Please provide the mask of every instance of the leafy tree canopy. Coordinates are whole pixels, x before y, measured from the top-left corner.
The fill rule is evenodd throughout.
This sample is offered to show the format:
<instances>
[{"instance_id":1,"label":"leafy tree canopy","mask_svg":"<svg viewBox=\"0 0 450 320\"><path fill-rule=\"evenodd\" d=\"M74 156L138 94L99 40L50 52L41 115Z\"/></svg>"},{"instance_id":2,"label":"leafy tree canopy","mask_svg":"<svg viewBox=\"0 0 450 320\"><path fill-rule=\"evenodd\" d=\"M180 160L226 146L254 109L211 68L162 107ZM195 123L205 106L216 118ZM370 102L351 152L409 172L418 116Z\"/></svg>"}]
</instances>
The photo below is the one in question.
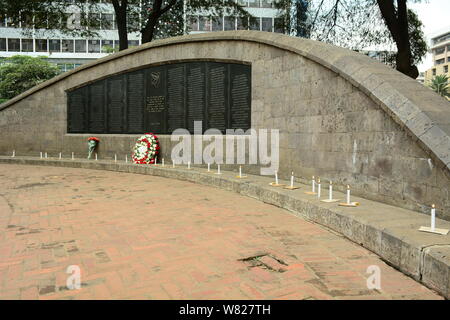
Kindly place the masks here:
<instances>
[{"instance_id":1,"label":"leafy tree canopy","mask_svg":"<svg viewBox=\"0 0 450 320\"><path fill-rule=\"evenodd\" d=\"M4 63L0 67L0 99L10 99L19 94L61 73L58 67L48 62L45 57L34 57L19 55L17 55L1 61Z\"/></svg>"},{"instance_id":2,"label":"leafy tree canopy","mask_svg":"<svg viewBox=\"0 0 450 320\"><path fill-rule=\"evenodd\" d=\"M358 51L368 48L385 51L393 51L390 62L400 71L413 77L415 73L414 66L420 63L426 55L428 49L424 36L422 23L414 11L406 7L407 0L315 0L307 1L306 7L303 0L275 0L276 6L279 10L278 14L286 31L292 35L303 36ZM420 2L420 0L410 0L409 2ZM306 10L306 14L298 10Z\"/></svg>"}]
</instances>

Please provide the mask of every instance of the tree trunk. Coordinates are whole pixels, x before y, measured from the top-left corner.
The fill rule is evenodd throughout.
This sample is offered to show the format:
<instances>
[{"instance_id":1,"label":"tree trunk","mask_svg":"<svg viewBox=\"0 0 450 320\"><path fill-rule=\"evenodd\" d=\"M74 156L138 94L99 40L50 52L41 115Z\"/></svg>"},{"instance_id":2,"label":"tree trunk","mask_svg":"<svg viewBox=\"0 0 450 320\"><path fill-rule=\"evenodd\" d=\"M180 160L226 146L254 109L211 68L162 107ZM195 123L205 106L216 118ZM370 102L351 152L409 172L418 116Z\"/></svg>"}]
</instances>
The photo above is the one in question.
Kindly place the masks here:
<instances>
[{"instance_id":1,"label":"tree trunk","mask_svg":"<svg viewBox=\"0 0 450 320\"><path fill-rule=\"evenodd\" d=\"M155 29L158 19L153 17L150 17L148 22L144 29L142 30L141 41L143 43L147 43L152 41L153 39Z\"/></svg>"},{"instance_id":2,"label":"tree trunk","mask_svg":"<svg viewBox=\"0 0 450 320\"><path fill-rule=\"evenodd\" d=\"M170 0L168 4L162 9L162 0L154 0L153 7L151 12L149 15L147 23L141 31L142 36L141 37L141 43L147 43L152 41L155 33L155 29L159 19L162 15L171 9L177 2L177 0Z\"/></svg>"},{"instance_id":3,"label":"tree trunk","mask_svg":"<svg viewBox=\"0 0 450 320\"><path fill-rule=\"evenodd\" d=\"M115 12L117 26L119 38L119 52L128 48L128 38L127 17L127 4L128 6L127 0L122 0L120 4L118 0L112 0Z\"/></svg>"},{"instance_id":4,"label":"tree trunk","mask_svg":"<svg viewBox=\"0 0 450 320\"><path fill-rule=\"evenodd\" d=\"M397 70L415 79L419 74L417 67L412 64L412 57L409 36L406 0L397 0L397 10L394 5L394 0L377 0L377 2L384 20L397 46L396 67Z\"/></svg>"}]
</instances>

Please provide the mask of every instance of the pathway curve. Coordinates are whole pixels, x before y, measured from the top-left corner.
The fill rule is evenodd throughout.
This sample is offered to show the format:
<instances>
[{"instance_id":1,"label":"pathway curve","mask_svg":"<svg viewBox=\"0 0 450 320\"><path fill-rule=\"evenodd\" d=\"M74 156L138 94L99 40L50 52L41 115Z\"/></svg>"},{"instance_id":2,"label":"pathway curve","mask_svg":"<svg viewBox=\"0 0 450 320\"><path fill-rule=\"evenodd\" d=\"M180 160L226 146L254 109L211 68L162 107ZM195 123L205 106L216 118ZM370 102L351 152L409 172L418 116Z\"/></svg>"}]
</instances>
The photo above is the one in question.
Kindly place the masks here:
<instances>
[{"instance_id":1,"label":"pathway curve","mask_svg":"<svg viewBox=\"0 0 450 320\"><path fill-rule=\"evenodd\" d=\"M291 215L288 211L230 192L188 182L151 176L93 170L0 164L0 299L441 299L440 296L386 264L375 254L320 226ZM81 273L81 290L67 290L67 268L72 265L79 266ZM367 289L368 266L377 266L381 272L381 290Z\"/></svg>"}]
</instances>

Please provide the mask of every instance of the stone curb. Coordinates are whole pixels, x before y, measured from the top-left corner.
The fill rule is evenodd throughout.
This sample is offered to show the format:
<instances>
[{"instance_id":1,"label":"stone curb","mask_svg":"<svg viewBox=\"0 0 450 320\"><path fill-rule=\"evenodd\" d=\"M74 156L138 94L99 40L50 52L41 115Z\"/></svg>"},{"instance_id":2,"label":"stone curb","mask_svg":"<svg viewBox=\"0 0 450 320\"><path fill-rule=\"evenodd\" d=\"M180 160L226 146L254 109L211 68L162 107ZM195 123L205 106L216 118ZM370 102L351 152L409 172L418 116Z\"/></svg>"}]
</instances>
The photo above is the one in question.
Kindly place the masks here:
<instances>
[{"instance_id":1,"label":"stone curb","mask_svg":"<svg viewBox=\"0 0 450 320\"><path fill-rule=\"evenodd\" d=\"M268 177L250 175L244 180L236 179L236 172L225 171L220 175L209 173L205 169L195 167L190 170L180 167L175 168L156 166L145 166L122 162L104 161L42 159L26 157L18 157L14 158L1 156L0 163L65 167L112 171L139 174L152 175L174 179L183 180L232 191L288 210L294 214L308 221L320 224L335 231L375 253L392 266L444 296L450 299L450 235L442 236L420 232L416 229L423 225L429 225L429 217L415 212L352 196L352 200L361 202L361 206L353 208L339 207L336 203L332 204L320 202L312 196L303 193L309 190L309 186L300 185L300 189L294 191L268 186L272 179ZM450 229L450 222L437 218L437 223L440 228ZM334 192L335 196L340 199L344 199L344 193ZM326 188L323 193L326 197Z\"/></svg>"}]
</instances>

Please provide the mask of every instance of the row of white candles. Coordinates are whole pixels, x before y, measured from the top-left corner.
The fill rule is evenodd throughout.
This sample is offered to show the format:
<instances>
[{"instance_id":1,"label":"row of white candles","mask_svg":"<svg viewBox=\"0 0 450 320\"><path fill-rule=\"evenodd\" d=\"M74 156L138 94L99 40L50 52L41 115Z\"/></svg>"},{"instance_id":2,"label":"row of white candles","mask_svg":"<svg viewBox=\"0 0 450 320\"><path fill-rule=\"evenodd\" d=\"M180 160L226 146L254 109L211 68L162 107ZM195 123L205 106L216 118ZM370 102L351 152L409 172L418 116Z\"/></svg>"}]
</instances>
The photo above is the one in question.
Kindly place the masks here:
<instances>
[{"instance_id":1,"label":"row of white candles","mask_svg":"<svg viewBox=\"0 0 450 320\"><path fill-rule=\"evenodd\" d=\"M431 230L434 231L435 229L435 221L436 211L434 203L431 209ZM318 178L317 185L317 197L320 198L321 196L321 183L320 178ZM329 200L333 200L333 189L332 180L329 183ZM346 203L350 205L350 187L351 186L347 185L346 196ZM312 178L312 192L315 193L316 181L314 175ZM290 187L293 188L294 186L294 172L292 172L290 179ZM279 184L278 175L275 171L275 182L277 186ZM242 177L242 166L239 166L239 177ZM220 167L220 163L217 166L217 174L221 174ZM207 171L210 172L210 162L207 165ZM117 162L117 154L114 154L114 161ZM188 169L191 169L191 164L188 160ZM125 155L125 162L128 162L128 157L129 156ZM44 155L46 159L49 157L46 151ZM165 166L164 158L162 158L162 166ZM62 159L62 154L60 151L59 155L59 159ZM71 155L72 160L74 160L74 151ZM43 158L43 152L40 152L40 158ZM95 152L95 160L98 160L98 156ZM13 150L12 157L15 157L15 150ZM175 162L173 162L173 167L175 167Z\"/></svg>"},{"instance_id":2,"label":"row of white candles","mask_svg":"<svg viewBox=\"0 0 450 320\"><path fill-rule=\"evenodd\" d=\"M333 200L333 194L332 196L333 190L333 185L331 179L329 182L329 200ZM346 203L348 204L352 203L350 201L350 187L351 186L347 185L346 196ZM320 198L321 196L321 182L319 177L317 183L317 197ZM313 175L312 180L312 193L316 193L315 191L316 183L315 177ZM293 187L293 178L294 180L293 173L292 172L291 179L291 187Z\"/></svg>"}]
</instances>

